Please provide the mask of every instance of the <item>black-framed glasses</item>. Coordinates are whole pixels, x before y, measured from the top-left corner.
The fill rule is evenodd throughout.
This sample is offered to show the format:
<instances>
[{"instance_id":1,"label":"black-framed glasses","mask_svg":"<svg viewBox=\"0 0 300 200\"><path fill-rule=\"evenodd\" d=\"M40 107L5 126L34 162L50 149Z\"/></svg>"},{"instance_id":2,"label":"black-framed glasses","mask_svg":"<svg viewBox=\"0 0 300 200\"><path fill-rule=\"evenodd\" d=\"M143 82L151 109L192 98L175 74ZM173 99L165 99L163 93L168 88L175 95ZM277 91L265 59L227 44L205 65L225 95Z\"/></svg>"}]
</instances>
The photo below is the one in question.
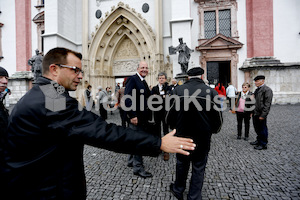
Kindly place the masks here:
<instances>
[{"instance_id":1,"label":"black-framed glasses","mask_svg":"<svg viewBox=\"0 0 300 200\"><path fill-rule=\"evenodd\" d=\"M54 64L60 67L68 68L73 69L76 74L79 75L81 71L82 74L84 74L84 71L83 71L79 68L75 66L71 66L60 64Z\"/></svg>"}]
</instances>

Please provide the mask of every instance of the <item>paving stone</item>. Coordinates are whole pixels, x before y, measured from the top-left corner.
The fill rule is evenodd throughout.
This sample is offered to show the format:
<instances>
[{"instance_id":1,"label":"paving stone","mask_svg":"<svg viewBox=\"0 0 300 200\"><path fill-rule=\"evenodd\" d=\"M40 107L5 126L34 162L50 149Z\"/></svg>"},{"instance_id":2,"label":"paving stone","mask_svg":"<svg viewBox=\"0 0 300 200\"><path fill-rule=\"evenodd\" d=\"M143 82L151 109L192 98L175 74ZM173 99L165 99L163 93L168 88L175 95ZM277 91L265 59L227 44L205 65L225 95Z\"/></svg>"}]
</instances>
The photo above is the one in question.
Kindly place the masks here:
<instances>
[{"instance_id":1,"label":"paving stone","mask_svg":"<svg viewBox=\"0 0 300 200\"><path fill-rule=\"evenodd\" d=\"M204 200L233 199L249 199L253 200L264 199L300 199L300 173L300 150L299 146L300 140L300 127L299 123L300 115L300 105L273 105L268 117L269 139L268 149L260 151L255 150L249 143L257 138L251 120L249 141L237 140L236 121L236 116L227 111L223 111L224 121L221 132L212 136L211 149L208 160L202 193ZM137 176L133 175L132 168L127 167L127 163L128 155L124 154L116 153L86 145L84 151L84 158L87 186L87 199L99 200L106 199L156 199L169 199L173 200L175 199L169 190L169 184L175 180L175 172L176 158L174 154L170 154L170 161L163 161L163 156L155 157L143 157L146 170L153 174L153 178L143 179ZM120 124L119 115L117 111L112 115L108 114L108 122L113 123ZM186 191L184 193L184 199L186 199L191 173L189 171Z\"/></svg>"}]
</instances>

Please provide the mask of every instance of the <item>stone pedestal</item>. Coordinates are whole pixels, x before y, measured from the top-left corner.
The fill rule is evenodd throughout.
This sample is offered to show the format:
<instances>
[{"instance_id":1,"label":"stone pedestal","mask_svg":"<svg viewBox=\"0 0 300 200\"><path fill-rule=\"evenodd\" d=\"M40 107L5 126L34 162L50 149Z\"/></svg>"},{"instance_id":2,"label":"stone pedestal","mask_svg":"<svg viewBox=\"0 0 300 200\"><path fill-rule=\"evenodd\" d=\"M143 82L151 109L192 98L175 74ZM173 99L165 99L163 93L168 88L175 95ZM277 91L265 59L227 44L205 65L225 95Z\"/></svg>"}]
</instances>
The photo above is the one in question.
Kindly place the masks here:
<instances>
[{"instance_id":1,"label":"stone pedestal","mask_svg":"<svg viewBox=\"0 0 300 200\"><path fill-rule=\"evenodd\" d=\"M10 77L9 76L8 87L11 91L11 95L7 95L6 99L7 98L9 98L9 100L8 100L10 104L16 104L23 95L25 95L28 90L32 88L32 85L33 75L31 71L19 71L21 72L17 72Z\"/></svg>"},{"instance_id":2,"label":"stone pedestal","mask_svg":"<svg viewBox=\"0 0 300 200\"><path fill-rule=\"evenodd\" d=\"M188 75L186 74L177 74L175 78L177 81L179 86L180 85L181 85L185 83L188 79Z\"/></svg>"}]
</instances>

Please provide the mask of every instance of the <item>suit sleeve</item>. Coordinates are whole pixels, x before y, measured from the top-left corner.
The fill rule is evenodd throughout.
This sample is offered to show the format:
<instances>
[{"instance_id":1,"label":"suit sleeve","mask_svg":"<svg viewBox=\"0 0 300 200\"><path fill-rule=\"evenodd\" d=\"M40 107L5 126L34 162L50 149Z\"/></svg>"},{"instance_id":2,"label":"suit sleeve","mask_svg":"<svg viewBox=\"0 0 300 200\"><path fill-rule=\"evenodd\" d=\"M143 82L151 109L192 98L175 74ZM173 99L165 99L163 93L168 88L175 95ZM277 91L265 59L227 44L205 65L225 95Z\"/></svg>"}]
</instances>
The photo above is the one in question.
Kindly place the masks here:
<instances>
[{"instance_id":1,"label":"suit sleeve","mask_svg":"<svg viewBox=\"0 0 300 200\"><path fill-rule=\"evenodd\" d=\"M128 79L126 85L124 95L134 96L131 94L133 94L133 90L136 89L136 83L133 77L132 77ZM137 117L137 115L136 111L132 110L129 111L126 111L127 117L128 115L129 119L131 119L135 117ZM125 105L128 109L129 108L131 107L133 103L131 98L126 98L125 101Z\"/></svg>"},{"instance_id":2,"label":"suit sleeve","mask_svg":"<svg viewBox=\"0 0 300 200\"><path fill-rule=\"evenodd\" d=\"M109 124L97 115L84 109L81 111L78 110L78 105L76 100L67 103L68 108L59 112L59 115L55 112L48 113L48 120L52 121L48 128L58 133L64 132L67 140L71 140L112 151L129 154L137 154L142 155L157 156L160 152L161 140L158 136L152 135L142 131L137 131L114 124L113 123ZM58 137L62 139L60 134Z\"/></svg>"}]
</instances>

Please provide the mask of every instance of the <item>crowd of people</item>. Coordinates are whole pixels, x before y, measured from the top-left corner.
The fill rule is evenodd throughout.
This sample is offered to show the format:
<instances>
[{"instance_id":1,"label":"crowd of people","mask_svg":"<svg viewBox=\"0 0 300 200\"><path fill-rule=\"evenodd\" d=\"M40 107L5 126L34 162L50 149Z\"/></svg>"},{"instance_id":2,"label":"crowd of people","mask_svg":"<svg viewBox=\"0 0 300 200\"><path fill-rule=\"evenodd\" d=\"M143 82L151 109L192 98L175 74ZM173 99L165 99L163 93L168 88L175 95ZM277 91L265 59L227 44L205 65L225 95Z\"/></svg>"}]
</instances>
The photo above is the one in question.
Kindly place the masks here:
<instances>
[{"instance_id":1,"label":"crowd of people","mask_svg":"<svg viewBox=\"0 0 300 200\"><path fill-rule=\"evenodd\" d=\"M272 90L264 84L265 77L261 75L254 78L255 84L257 88L254 93L250 93L250 83L244 83L239 93L231 83L226 89L222 83L218 83L215 88L211 88L203 80L204 70L200 67L194 67L187 71L188 81L181 85L174 79L168 85L166 73L160 72L157 78L158 84L150 88L145 80L149 70L147 62L141 61L137 67L137 71L133 76L125 78L122 85L118 84L115 90L116 101L111 100L113 99L110 85L104 89L98 85L96 96L100 117L91 111L94 104L92 86L88 84L84 93L86 109L78 110L78 100L69 96L68 91L75 91L82 78L83 73L81 64L82 54L65 48L53 48L43 58L43 75L36 80L32 89L21 98L9 115L2 102L0 102L1 119L0 152L0 187L4 190L0 196L8 195L12 199L86 199L86 189L83 162L83 150L84 144L117 152L129 154L127 166L132 168L133 174L145 178L153 177L152 172L146 171L143 161L143 156L157 156L162 153L165 161L170 159L169 153L176 153L176 169L175 182L170 184L170 192L178 199L183 199L189 168L192 164L192 176L187 199L201 199L201 193L212 134L220 132L223 121L222 113L225 109L226 96L229 100L229 111L237 116L237 139L241 139L243 120L245 124L245 140L249 139L249 129L251 116L258 139L250 143L257 150L267 149L268 138L267 117L272 101ZM120 112L121 126L106 123L108 109L113 107L118 108ZM0 68L0 93L7 89L8 73L4 68ZM49 99L65 104L64 109L52 111L45 106ZM65 88L65 92L57 94L52 93L57 89L53 82ZM169 99L170 109L165 105Z\"/></svg>"}]
</instances>

